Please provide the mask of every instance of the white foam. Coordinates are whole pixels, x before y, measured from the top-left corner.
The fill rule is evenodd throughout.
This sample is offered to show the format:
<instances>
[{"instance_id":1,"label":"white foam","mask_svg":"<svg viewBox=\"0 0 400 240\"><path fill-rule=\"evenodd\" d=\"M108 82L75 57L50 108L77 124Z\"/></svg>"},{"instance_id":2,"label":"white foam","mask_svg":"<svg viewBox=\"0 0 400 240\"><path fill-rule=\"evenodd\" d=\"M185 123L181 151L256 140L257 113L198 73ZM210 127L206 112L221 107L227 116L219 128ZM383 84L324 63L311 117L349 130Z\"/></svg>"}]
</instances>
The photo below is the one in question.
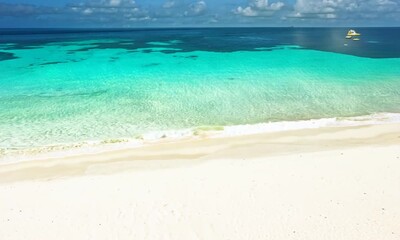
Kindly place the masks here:
<instances>
[{"instance_id":1,"label":"white foam","mask_svg":"<svg viewBox=\"0 0 400 240\"><path fill-rule=\"evenodd\" d=\"M353 126L357 126L379 124L391 123L400 122L400 113L381 113L375 114L362 116L342 118L329 118L317 119L294 121L288 121L274 122L255 124L246 125L228 126L224 127L224 131L220 135L219 137L225 137L245 135L249 135L261 133L275 132L284 131L306 129L312 129L326 127Z\"/></svg>"},{"instance_id":2,"label":"white foam","mask_svg":"<svg viewBox=\"0 0 400 240\"><path fill-rule=\"evenodd\" d=\"M286 121L230 126L224 126L222 130L216 130L211 127L207 131L207 128L199 128L151 132L144 134L139 138L131 139L121 139L106 141L93 141L77 144L67 144L64 146L52 146L41 148L36 151L24 151L18 154L7 154L0 157L0 164L6 164L12 162L56 158L73 156L87 154L95 154L118 150L136 148L151 144L155 144L165 142L178 141L186 139L197 139L201 136L203 138L220 138L285 131L307 129L314 129L326 127L334 127L357 126L396 123L400 123L400 113L378 113L369 115L352 117L338 118L328 118L293 121Z\"/></svg>"}]
</instances>

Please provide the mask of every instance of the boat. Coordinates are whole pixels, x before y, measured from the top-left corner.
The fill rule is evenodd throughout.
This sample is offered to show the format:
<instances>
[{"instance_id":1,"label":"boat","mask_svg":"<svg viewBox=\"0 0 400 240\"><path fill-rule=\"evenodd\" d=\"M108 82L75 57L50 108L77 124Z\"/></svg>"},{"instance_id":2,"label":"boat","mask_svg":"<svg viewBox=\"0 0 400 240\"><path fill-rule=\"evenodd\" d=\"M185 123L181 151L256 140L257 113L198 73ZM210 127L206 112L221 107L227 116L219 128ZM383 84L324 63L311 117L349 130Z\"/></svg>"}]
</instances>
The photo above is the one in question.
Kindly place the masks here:
<instances>
[{"instance_id":1,"label":"boat","mask_svg":"<svg viewBox=\"0 0 400 240\"><path fill-rule=\"evenodd\" d=\"M347 34L346 39L348 35L349 36L352 37L355 36L360 36L361 34L356 32L355 30L351 29L350 29Z\"/></svg>"},{"instance_id":2,"label":"boat","mask_svg":"<svg viewBox=\"0 0 400 240\"><path fill-rule=\"evenodd\" d=\"M353 39L355 41L361 40L360 39L356 37L361 35L361 34L356 32L355 30L351 29L350 29L347 34L345 38L348 39Z\"/></svg>"}]
</instances>

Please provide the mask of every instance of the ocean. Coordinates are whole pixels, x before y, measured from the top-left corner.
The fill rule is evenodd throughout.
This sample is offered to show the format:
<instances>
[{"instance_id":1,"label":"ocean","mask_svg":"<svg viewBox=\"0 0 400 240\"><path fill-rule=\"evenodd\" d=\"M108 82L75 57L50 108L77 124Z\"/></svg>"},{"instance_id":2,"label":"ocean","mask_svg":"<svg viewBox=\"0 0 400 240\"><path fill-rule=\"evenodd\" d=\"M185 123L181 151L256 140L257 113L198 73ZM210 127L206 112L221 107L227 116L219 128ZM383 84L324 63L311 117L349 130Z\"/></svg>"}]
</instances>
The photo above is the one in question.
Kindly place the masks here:
<instances>
[{"instance_id":1,"label":"ocean","mask_svg":"<svg viewBox=\"0 0 400 240\"><path fill-rule=\"evenodd\" d=\"M199 137L207 134L236 135L258 132L352 124L351 125L400 121L400 28L360 28L356 30L362 33L359 41L344 39L348 29L340 28L223 28L197 29L0 29L0 158L22 154L42 152L64 149L164 139Z\"/></svg>"}]
</instances>

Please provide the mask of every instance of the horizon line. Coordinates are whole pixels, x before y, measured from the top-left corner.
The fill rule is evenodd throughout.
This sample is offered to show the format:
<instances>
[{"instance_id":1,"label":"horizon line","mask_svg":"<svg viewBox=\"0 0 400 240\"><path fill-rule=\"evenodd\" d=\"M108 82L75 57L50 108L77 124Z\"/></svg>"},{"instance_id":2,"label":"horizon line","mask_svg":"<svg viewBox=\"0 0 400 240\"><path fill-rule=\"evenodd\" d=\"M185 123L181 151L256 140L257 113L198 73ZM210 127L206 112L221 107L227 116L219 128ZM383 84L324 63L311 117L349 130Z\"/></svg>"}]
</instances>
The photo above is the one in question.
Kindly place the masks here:
<instances>
[{"instance_id":1,"label":"horizon line","mask_svg":"<svg viewBox=\"0 0 400 240\"><path fill-rule=\"evenodd\" d=\"M400 26L256 26L252 27L248 26L217 26L205 27L197 26L165 27L162 26L158 27L0 27L0 29L55 29L80 30L78 29L87 30L103 29L126 30L149 29L210 29L231 28L247 28L251 29L252 28L400 28Z\"/></svg>"}]
</instances>

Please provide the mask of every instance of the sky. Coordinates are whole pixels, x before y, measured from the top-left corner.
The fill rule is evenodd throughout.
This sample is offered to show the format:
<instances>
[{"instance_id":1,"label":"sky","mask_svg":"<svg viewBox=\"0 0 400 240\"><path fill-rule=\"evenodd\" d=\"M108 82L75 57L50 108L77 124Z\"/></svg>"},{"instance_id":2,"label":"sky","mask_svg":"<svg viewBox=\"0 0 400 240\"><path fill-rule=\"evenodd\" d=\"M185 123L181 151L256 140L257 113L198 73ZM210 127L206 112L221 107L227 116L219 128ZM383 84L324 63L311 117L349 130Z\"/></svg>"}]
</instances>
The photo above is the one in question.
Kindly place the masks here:
<instances>
[{"instance_id":1,"label":"sky","mask_svg":"<svg viewBox=\"0 0 400 240\"><path fill-rule=\"evenodd\" d=\"M84 28L111 27L115 28L134 27L231 27L237 26L244 27L313 27L328 26L337 27L382 26L400 26L400 0L0 0L0 27L51 27L74 28Z\"/></svg>"}]
</instances>

